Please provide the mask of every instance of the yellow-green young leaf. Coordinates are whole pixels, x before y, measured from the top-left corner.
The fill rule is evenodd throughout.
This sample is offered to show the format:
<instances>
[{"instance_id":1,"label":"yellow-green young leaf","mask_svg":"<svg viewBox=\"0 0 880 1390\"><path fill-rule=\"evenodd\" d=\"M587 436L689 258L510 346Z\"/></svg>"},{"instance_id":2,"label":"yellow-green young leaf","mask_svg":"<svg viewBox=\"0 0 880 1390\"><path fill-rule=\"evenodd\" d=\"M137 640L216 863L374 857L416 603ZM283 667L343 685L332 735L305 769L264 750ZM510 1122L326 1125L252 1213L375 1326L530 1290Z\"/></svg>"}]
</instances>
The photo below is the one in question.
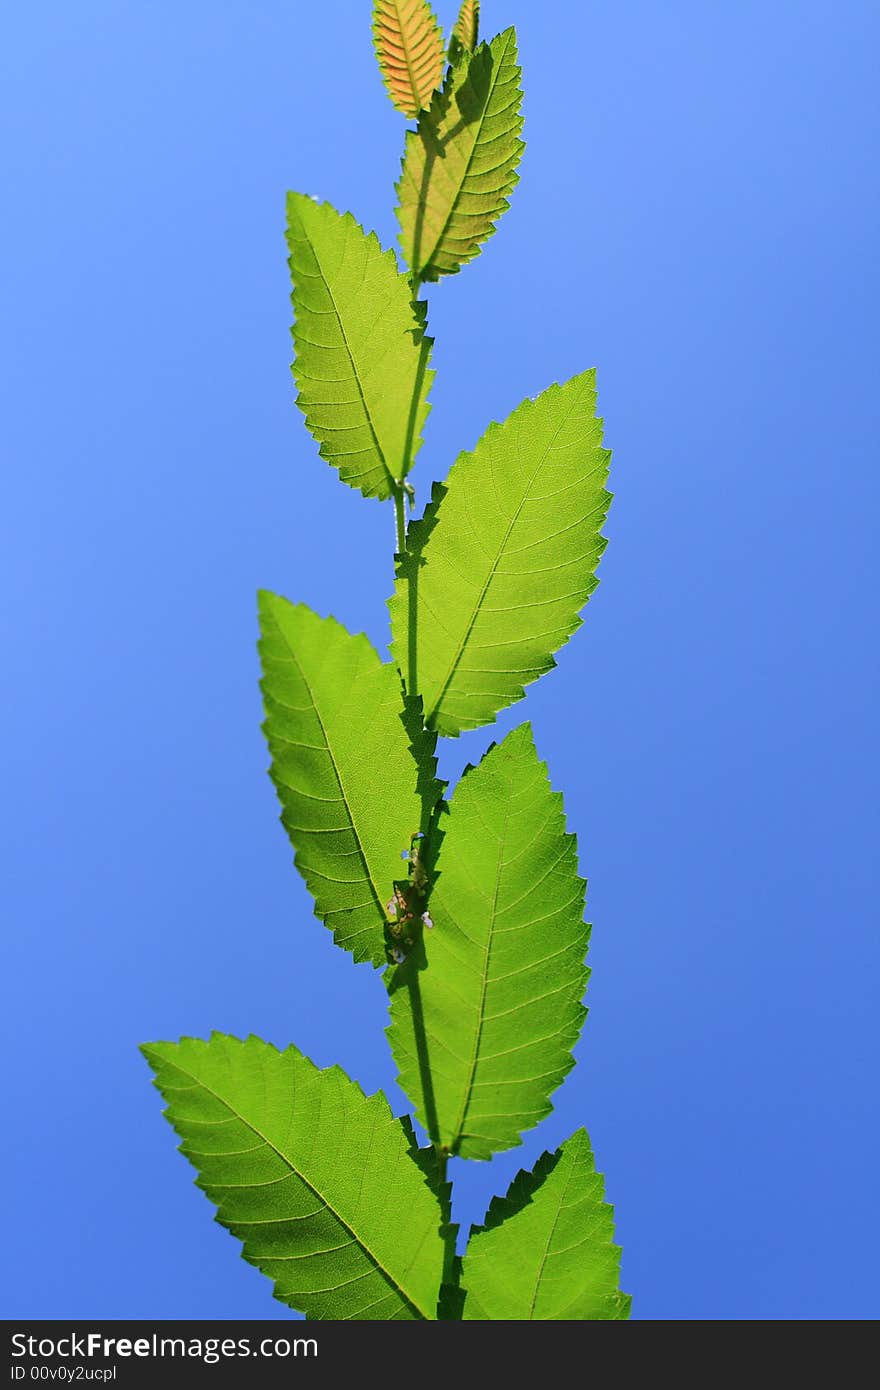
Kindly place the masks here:
<instances>
[{"instance_id":1,"label":"yellow-green young leaf","mask_svg":"<svg viewBox=\"0 0 880 1390\"><path fill-rule=\"evenodd\" d=\"M373 17L373 35L375 48L382 76L393 104L407 116L413 117L429 104L432 92L439 86L442 77L444 53L442 32L428 0L374 0Z\"/></svg>"},{"instance_id":2,"label":"yellow-green young leaf","mask_svg":"<svg viewBox=\"0 0 880 1390\"><path fill-rule=\"evenodd\" d=\"M437 484L423 518L409 527L408 551L399 563L395 593L390 602L394 654L409 689L423 697L426 724L447 736L491 722L500 710L524 696L524 687L555 666L553 655L581 624L579 612L597 584L594 572L606 544L600 533L611 496L605 489L611 452L602 447L602 423L595 415L595 373L590 371L523 403L503 425L492 424L473 452L460 455L444 484Z\"/></svg>"},{"instance_id":3,"label":"yellow-green young leaf","mask_svg":"<svg viewBox=\"0 0 880 1390\"><path fill-rule=\"evenodd\" d=\"M414 275L427 282L457 271L479 253L481 244L493 233L497 219L509 206L507 199L518 181L517 168L524 146L519 136L522 128L520 70L517 64L516 34L512 27L470 54L463 51L449 69L443 87L420 118L417 130L408 132L398 188L402 254Z\"/></svg>"},{"instance_id":4,"label":"yellow-green young leaf","mask_svg":"<svg viewBox=\"0 0 880 1390\"><path fill-rule=\"evenodd\" d=\"M472 53L476 47L479 34L479 24L480 0L463 0L459 14L453 33L453 38L465 52Z\"/></svg>"},{"instance_id":5,"label":"yellow-green young leaf","mask_svg":"<svg viewBox=\"0 0 880 1390\"><path fill-rule=\"evenodd\" d=\"M613 1243L613 1208L605 1203L602 1176L596 1172L587 1133L581 1128L553 1154L545 1153L531 1172L520 1171L504 1198L494 1198L483 1226L472 1230L463 1263L464 1320L625 1320L630 1316L631 1298L618 1290L620 1251Z\"/></svg>"},{"instance_id":6,"label":"yellow-green young leaf","mask_svg":"<svg viewBox=\"0 0 880 1390\"><path fill-rule=\"evenodd\" d=\"M433 1141L464 1158L485 1158L519 1143L521 1133L537 1124L551 1109L550 1096L574 1063L571 1053L585 1015L582 999L588 976L584 961L590 931L583 921L584 881L578 876L576 838L567 832L561 794L552 791L527 723L514 731L464 775L440 824L442 831L428 907L433 929L424 934L422 945L392 976L390 1042L403 1086Z\"/></svg>"},{"instance_id":7,"label":"yellow-green young leaf","mask_svg":"<svg viewBox=\"0 0 880 1390\"><path fill-rule=\"evenodd\" d=\"M295 361L292 369L298 389L297 401L325 459L339 470L342 480L369 497L388 498L410 469L421 442L421 432L429 410L427 396L434 373L427 368L433 341L425 336L425 310L414 305L410 280L399 272L393 251L384 252L375 234L367 235L353 217L299 193L288 194L288 239L293 287Z\"/></svg>"},{"instance_id":8,"label":"yellow-green young leaf","mask_svg":"<svg viewBox=\"0 0 880 1390\"><path fill-rule=\"evenodd\" d=\"M434 778L433 743L404 712L399 674L391 663L383 663L365 635L352 636L333 618L322 619L306 607L262 591L259 599L266 736L272 757L271 774L282 805L282 819L295 849L295 862L315 900L315 913L332 929L335 941L360 961L386 964L385 936L386 905L401 874L401 858L415 832L426 828L440 789Z\"/></svg>"},{"instance_id":9,"label":"yellow-green young leaf","mask_svg":"<svg viewBox=\"0 0 880 1390\"><path fill-rule=\"evenodd\" d=\"M182 1141L181 1151L198 1171L197 1184L217 1207L217 1220L243 1243L243 1257L274 1281L274 1297L314 1319L401 1320L436 1319L437 1293L447 1261L439 1200L428 1188L409 1125L395 1119L382 1093L369 1097L337 1067L321 1071L292 1045L284 1053L252 1036L244 1041L214 1033L209 1041L186 1038L177 1043L162 1042L142 1047L168 1108L165 1114Z\"/></svg>"}]
</instances>

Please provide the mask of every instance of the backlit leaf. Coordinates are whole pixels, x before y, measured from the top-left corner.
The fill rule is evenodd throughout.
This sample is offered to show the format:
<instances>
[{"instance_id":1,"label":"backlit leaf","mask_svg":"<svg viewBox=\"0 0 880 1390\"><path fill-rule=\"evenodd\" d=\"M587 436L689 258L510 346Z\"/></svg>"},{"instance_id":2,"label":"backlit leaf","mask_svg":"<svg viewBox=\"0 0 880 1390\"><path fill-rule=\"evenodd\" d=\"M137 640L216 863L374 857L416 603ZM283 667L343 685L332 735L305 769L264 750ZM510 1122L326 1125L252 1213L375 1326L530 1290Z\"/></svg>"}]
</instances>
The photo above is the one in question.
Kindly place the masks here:
<instances>
[{"instance_id":1,"label":"backlit leaf","mask_svg":"<svg viewBox=\"0 0 880 1390\"><path fill-rule=\"evenodd\" d=\"M400 560L394 596L390 602L394 655L410 690L423 696L426 723L449 736L491 722L499 711L523 696L525 686L555 666L553 655L581 625L580 610L596 586L595 570L606 544L600 533L611 496L605 489L611 453L602 447L602 423L595 415L595 373L590 371L519 406L503 425L492 424L473 452L460 455L444 484L437 484L423 519L410 525L407 554Z\"/></svg>"},{"instance_id":2,"label":"backlit leaf","mask_svg":"<svg viewBox=\"0 0 880 1390\"><path fill-rule=\"evenodd\" d=\"M470 53L462 52L448 70L442 90L435 94L429 109L421 114L417 130L407 132L401 177L398 186L401 241L404 257L414 275L427 282L455 272L479 253L482 243L493 233L497 219L508 208L508 197L518 181L517 169L524 146L519 136L522 128L520 70L517 64L516 33L512 27Z\"/></svg>"},{"instance_id":3,"label":"backlit leaf","mask_svg":"<svg viewBox=\"0 0 880 1390\"><path fill-rule=\"evenodd\" d=\"M429 104L433 90L439 86L442 77L444 53L442 31L427 0L374 0L373 19L373 35L375 48L384 82L394 105L407 116L413 117Z\"/></svg>"},{"instance_id":4,"label":"backlit leaf","mask_svg":"<svg viewBox=\"0 0 880 1390\"><path fill-rule=\"evenodd\" d=\"M389 498L410 469L421 442L421 433L429 410L427 396L434 373L428 368L432 339L425 337L425 306L415 307L409 278L399 272L393 252L383 252L376 235L367 235L353 217L299 193L288 194L288 239L293 287L295 361L292 369L299 392L297 402L324 458L339 470L341 479L368 497Z\"/></svg>"},{"instance_id":5,"label":"backlit leaf","mask_svg":"<svg viewBox=\"0 0 880 1390\"><path fill-rule=\"evenodd\" d=\"M453 37L465 52L472 53L476 47L479 34L479 24L480 0L463 0L459 14L453 33Z\"/></svg>"},{"instance_id":6,"label":"backlit leaf","mask_svg":"<svg viewBox=\"0 0 880 1390\"><path fill-rule=\"evenodd\" d=\"M582 1000L588 976L584 961L590 931L583 921L584 882L578 875L576 840L566 829L561 795L551 790L545 765L538 760L529 725L522 725L464 774L440 823L442 833L428 905L433 928L423 935L423 951L415 952L391 979L391 1023L389 1037L403 1086L432 1139L459 1157L484 1158L520 1143L520 1134L538 1123L551 1109L550 1096L574 1063L571 1053L585 1014Z\"/></svg>"},{"instance_id":7,"label":"backlit leaf","mask_svg":"<svg viewBox=\"0 0 880 1390\"><path fill-rule=\"evenodd\" d=\"M209 1041L189 1038L142 1047L168 1108L165 1114L183 1142L180 1150L198 1171L197 1183L217 1208L217 1220L243 1243L242 1256L274 1281L275 1298L315 1319L400 1320L436 1319L438 1292L449 1259L440 1203L427 1184L408 1123L395 1120L382 1093L369 1097L337 1067L321 1071L292 1045L284 1053L252 1036L245 1042L215 1033Z\"/></svg>"},{"instance_id":8,"label":"backlit leaf","mask_svg":"<svg viewBox=\"0 0 880 1390\"><path fill-rule=\"evenodd\" d=\"M401 854L409 847L413 834L427 825L440 789L434 778L433 741L404 716L399 675L393 665L383 662L364 635L351 636L334 618L323 619L307 608L264 591L259 597L266 736L272 757L271 775L282 805L282 820L294 846L296 864L315 900L315 913L332 929L336 942L360 961L386 964L385 923L394 881L401 878Z\"/></svg>"},{"instance_id":9,"label":"backlit leaf","mask_svg":"<svg viewBox=\"0 0 880 1390\"><path fill-rule=\"evenodd\" d=\"M605 1203L602 1176L596 1173L587 1133L581 1128L553 1154L545 1153L531 1172L520 1171L504 1198L494 1198L483 1226L472 1230L463 1262L462 1283L465 1293L463 1320L627 1320L632 1300L618 1289L620 1250L613 1242L613 1208Z\"/></svg>"}]
</instances>

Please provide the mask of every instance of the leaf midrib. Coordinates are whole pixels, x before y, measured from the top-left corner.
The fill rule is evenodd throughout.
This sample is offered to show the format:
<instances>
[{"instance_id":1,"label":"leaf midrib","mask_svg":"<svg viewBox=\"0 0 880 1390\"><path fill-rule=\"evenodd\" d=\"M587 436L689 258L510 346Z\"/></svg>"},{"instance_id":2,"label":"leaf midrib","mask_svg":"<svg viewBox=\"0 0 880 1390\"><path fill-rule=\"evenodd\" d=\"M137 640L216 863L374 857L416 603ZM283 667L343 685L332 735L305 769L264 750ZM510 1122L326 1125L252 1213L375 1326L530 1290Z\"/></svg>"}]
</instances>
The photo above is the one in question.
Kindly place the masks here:
<instances>
[{"instance_id":1,"label":"leaf midrib","mask_svg":"<svg viewBox=\"0 0 880 1390\"><path fill-rule=\"evenodd\" d=\"M422 1320L430 1320L418 1302L408 1295L370 1247L337 1210L326 1196L297 1167L293 1159L268 1138L255 1123L200 1077L194 1074L178 1061L170 1063L205 1090L275 1153L289 1169L328 1210L374 1264L379 1272L386 1278L403 1300L413 1308Z\"/></svg>"},{"instance_id":2,"label":"leaf midrib","mask_svg":"<svg viewBox=\"0 0 880 1390\"><path fill-rule=\"evenodd\" d=\"M431 268L433 260L447 232L458 205L474 159L492 99L499 83L501 67L506 59L513 39L513 34L508 36L504 51L498 62L478 125L467 160L464 172L458 184L458 188L442 227L433 244L430 255L423 258L423 265L417 269L420 276L427 270Z\"/></svg>"},{"instance_id":3,"label":"leaf midrib","mask_svg":"<svg viewBox=\"0 0 880 1390\"><path fill-rule=\"evenodd\" d=\"M412 100L412 104L415 109L413 114L417 115L422 108L422 104L411 60L409 37L401 10L401 0L393 0L397 17L399 30L409 81Z\"/></svg>"}]
</instances>

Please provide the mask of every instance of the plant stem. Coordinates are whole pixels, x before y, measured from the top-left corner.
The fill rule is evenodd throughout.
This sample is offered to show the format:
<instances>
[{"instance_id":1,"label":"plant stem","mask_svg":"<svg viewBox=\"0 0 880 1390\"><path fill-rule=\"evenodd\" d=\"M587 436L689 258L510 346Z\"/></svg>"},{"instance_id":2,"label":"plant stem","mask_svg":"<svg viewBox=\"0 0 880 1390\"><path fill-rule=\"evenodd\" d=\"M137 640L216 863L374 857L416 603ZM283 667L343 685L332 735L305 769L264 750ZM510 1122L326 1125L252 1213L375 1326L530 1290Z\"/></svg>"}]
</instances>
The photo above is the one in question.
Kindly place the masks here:
<instances>
[{"instance_id":1,"label":"plant stem","mask_svg":"<svg viewBox=\"0 0 880 1390\"><path fill-rule=\"evenodd\" d=\"M396 554L402 557L406 552L405 494L402 484L395 489L394 496L396 532Z\"/></svg>"},{"instance_id":2,"label":"plant stem","mask_svg":"<svg viewBox=\"0 0 880 1390\"><path fill-rule=\"evenodd\" d=\"M405 480L413 461L414 437L416 426L417 408L424 382L424 377L430 352L431 341L422 333L419 369L414 384L409 410L407 435L405 449L405 467L400 480L394 484L394 496L396 519L397 555L404 556L406 549L405 503L408 495L412 507L414 493ZM417 274L410 276L413 310L417 317L419 312L421 277Z\"/></svg>"}]
</instances>

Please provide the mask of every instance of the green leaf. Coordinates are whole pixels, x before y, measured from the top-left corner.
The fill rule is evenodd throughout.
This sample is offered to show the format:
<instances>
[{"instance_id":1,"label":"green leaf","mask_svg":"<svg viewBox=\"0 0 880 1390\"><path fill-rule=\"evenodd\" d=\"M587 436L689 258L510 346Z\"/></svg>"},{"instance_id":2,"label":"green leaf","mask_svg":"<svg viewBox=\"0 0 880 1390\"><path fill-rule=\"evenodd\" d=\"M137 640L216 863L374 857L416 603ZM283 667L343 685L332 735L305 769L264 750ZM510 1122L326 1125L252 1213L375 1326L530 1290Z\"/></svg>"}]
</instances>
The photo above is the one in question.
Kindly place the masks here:
<instances>
[{"instance_id":1,"label":"green leaf","mask_svg":"<svg viewBox=\"0 0 880 1390\"><path fill-rule=\"evenodd\" d=\"M217 1207L217 1220L244 1244L242 1256L275 1282L274 1297L316 1319L400 1320L435 1319L438 1292L448 1260L439 1202L427 1186L409 1125L395 1119L382 1093L369 1097L337 1067L321 1071L292 1045L284 1053L252 1036L245 1042L215 1033L209 1042L191 1038L142 1047L168 1108L165 1114L183 1142L180 1150L198 1171L197 1184Z\"/></svg>"},{"instance_id":2,"label":"green leaf","mask_svg":"<svg viewBox=\"0 0 880 1390\"><path fill-rule=\"evenodd\" d=\"M589 974L583 962L590 934L583 920L585 882L578 876L576 837L567 833L561 794L552 791L527 724L516 729L463 776L441 823L443 829L428 906L435 928L424 935L423 944L392 976L390 1041L403 1085L432 1140L461 1157L484 1158L520 1143L520 1133L538 1123L551 1109L549 1098L573 1064L571 1052L586 1013L581 1001Z\"/></svg>"},{"instance_id":3,"label":"green leaf","mask_svg":"<svg viewBox=\"0 0 880 1390\"><path fill-rule=\"evenodd\" d=\"M425 336L425 310L414 305L411 283L398 269L393 251L383 252L375 233L368 236L353 217L299 193L288 194L288 239L293 288L295 361L292 369L298 389L297 401L325 460L339 469L341 479L368 497L389 498L410 469L421 442L421 434L429 409L427 397L434 373L427 367L433 340Z\"/></svg>"},{"instance_id":4,"label":"green leaf","mask_svg":"<svg viewBox=\"0 0 880 1390\"><path fill-rule=\"evenodd\" d=\"M524 145L519 136L522 128L520 79L515 30L511 28L469 54L463 51L447 72L444 84L420 119L417 130L408 132L398 189L402 253L413 274L426 282L456 272L479 253L481 244L495 231L495 223L509 205L507 198L518 181L517 168Z\"/></svg>"},{"instance_id":5,"label":"green leaf","mask_svg":"<svg viewBox=\"0 0 880 1390\"><path fill-rule=\"evenodd\" d=\"M463 1263L462 1280L465 1291L463 1320L624 1320L630 1316L631 1298L618 1291L620 1250L613 1242L613 1208L605 1203L602 1176L596 1173L587 1133L581 1128L553 1154L544 1153L532 1172L520 1171L504 1198L494 1198L483 1226L472 1230Z\"/></svg>"},{"instance_id":6,"label":"green leaf","mask_svg":"<svg viewBox=\"0 0 880 1390\"><path fill-rule=\"evenodd\" d=\"M332 930L337 944L352 952L355 960L385 965L386 904L401 873L401 856L415 832L426 828L441 788L434 778L434 741L403 708L400 678L393 665L383 662L364 635L351 636L334 618L322 619L306 607L262 591L259 598L266 735L272 757L271 774L282 805L282 819L295 849L295 862L315 899L315 912Z\"/></svg>"},{"instance_id":7,"label":"green leaf","mask_svg":"<svg viewBox=\"0 0 880 1390\"><path fill-rule=\"evenodd\" d=\"M461 50L468 53L472 53L476 47L479 35L479 24L480 0L463 0L453 34L453 43L459 45Z\"/></svg>"},{"instance_id":8,"label":"green leaf","mask_svg":"<svg viewBox=\"0 0 880 1390\"><path fill-rule=\"evenodd\" d=\"M443 36L437 20L427 0L374 0L373 15L373 38L380 69L389 95L395 107L407 116L414 117L429 103L433 90L440 84L443 68Z\"/></svg>"},{"instance_id":9,"label":"green leaf","mask_svg":"<svg viewBox=\"0 0 880 1390\"><path fill-rule=\"evenodd\" d=\"M409 527L408 552L399 562L397 584L390 605L394 655L410 691L423 695L426 724L447 736L491 722L499 710L523 697L525 686L556 665L552 656L580 626L579 611L598 583L593 574L606 544L600 533L611 496L605 489L611 452L602 447L602 422L595 417L595 372L589 371L522 404L503 425L492 424L473 452L460 455L444 484L437 484L423 519Z\"/></svg>"}]
</instances>

